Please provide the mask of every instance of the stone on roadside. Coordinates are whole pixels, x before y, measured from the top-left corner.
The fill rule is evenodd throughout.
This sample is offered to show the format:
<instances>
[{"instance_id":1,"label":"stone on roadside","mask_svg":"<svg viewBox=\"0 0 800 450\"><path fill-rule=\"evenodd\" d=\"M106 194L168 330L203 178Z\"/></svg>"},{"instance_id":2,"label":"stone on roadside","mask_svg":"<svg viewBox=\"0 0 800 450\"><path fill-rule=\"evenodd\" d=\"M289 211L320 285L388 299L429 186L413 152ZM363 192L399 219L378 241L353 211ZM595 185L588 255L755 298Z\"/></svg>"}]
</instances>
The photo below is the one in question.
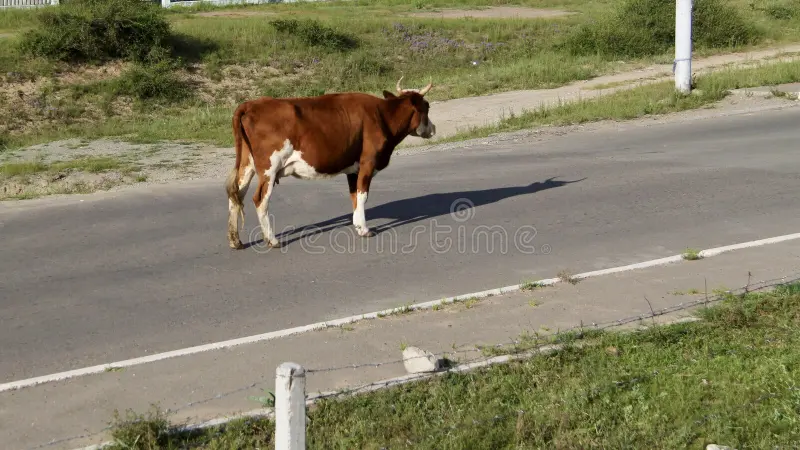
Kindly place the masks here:
<instances>
[{"instance_id":1,"label":"stone on roadside","mask_svg":"<svg viewBox=\"0 0 800 450\"><path fill-rule=\"evenodd\" d=\"M706 450L736 450L730 447L714 444L710 444L706 446Z\"/></svg>"},{"instance_id":2,"label":"stone on roadside","mask_svg":"<svg viewBox=\"0 0 800 450\"><path fill-rule=\"evenodd\" d=\"M441 366L440 361L431 353L415 347L409 346L403 350L403 356L405 369L409 373L418 373L433 372L439 370Z\"/></svg>"}]
</instances>

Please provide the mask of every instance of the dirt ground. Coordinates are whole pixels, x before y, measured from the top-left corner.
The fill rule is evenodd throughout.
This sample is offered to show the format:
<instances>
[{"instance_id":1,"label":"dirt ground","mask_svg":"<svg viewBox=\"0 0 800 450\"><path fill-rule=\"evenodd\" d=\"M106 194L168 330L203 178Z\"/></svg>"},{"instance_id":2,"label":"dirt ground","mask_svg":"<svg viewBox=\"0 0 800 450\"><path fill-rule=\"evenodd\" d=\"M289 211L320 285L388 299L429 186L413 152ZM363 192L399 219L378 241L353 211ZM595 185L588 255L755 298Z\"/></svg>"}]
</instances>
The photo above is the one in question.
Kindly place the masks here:
<instances>
[{"instance_id":1,"label":"dirt ground","mask_svg":"<svg viewBox=\"0 0 800 450\"><path fill-rule=\"evenodd\" d=\"M85 169L57 169L43 170L36 173L6 177L0 174L0 200L33 198L46 195L87 193L99 190L111 190L118 187L136 184L141 185L166 183L178 181L221 177L233 165L234 157L232 148L220 148L199 144L166 143L156 144L135 144L112 140L83 141L78 139L70 139L30 147L19 151L0 154L0 163L27 163L38 162L46 166L63 161L111 161L114 167L92 172Z\"/></svg>"},{"instance_id":2,"label":"dirt ground","mask_svg":"<svg viewBox=\"0 0 800 450\"><path fill-rule=\"evenodd\" d=\"M530 19L528 18L545 18L563 16L573 14L572 12L550 9L542 9L522 7L500 6L502 7L491 7L483 9L445 9L434 11L418 12L406 14L409 16L416 17L451 19L474 18L494 19L499 18Z\"/></svg>"}]
</instances>

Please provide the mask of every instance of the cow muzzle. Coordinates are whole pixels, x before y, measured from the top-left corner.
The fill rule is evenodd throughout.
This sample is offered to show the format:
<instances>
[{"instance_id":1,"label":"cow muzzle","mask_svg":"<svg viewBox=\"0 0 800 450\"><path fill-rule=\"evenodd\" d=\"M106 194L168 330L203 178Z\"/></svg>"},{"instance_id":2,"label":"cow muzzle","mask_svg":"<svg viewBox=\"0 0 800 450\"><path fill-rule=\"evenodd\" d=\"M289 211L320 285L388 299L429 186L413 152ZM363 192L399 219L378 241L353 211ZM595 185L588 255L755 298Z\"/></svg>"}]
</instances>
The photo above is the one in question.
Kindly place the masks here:
<instances>
[{"instance_id":1,"label":"cow muzzle","mask_svg":"<svg viewBox=\"0 0 800 450\"><path fill-rule=\"evenodd\" d=\"M413 136L420 137L424 139L429 139L433 137L436 133L436 127L432 122L428 121L424 124L422 124L416 128L412 134Z\"/></svg>"}]
</instances>

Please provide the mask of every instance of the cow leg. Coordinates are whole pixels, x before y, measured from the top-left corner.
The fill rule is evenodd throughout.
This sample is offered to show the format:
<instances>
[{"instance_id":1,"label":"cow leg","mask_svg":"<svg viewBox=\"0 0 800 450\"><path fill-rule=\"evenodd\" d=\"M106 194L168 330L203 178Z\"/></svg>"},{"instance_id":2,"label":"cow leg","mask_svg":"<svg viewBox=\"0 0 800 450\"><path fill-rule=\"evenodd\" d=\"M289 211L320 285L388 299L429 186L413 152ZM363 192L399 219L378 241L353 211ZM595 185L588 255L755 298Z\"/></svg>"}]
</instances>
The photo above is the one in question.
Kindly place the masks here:
<instances>
[{"instance_id":1,"label":"cow leg","mask_svg":"<svg viewBox=\"0 0 800 450\"><path fill-rule=\"evenodd\" d=\"M353 174L346 174L352 206L353 213L356 211L357 205L357 188L358 174L357 173Z\"/></svg>"},{"instance_id":2,"label":"cow leg","mask_svg":"<svg viewBox=\"0 0 800 450\"><path fill-rule=\"evenodd\" d=\"M240 216L242 219L242 227L244 220L243 201L250 184L255 173L255 168L251 157L248 164L232 170L226 183L229 190L229 207L228 230L228 238L230 247L234 249L240 249L244 248L240 239L238 228L238 223Z\"/></svg>"},{"instance_id":3,"label":"cow leg","mask_svg":"<svg viewBox=\"0 0 800 450\"><path fill-rule=\"evenodd\" d=\"M259 187L253 198L255 204L258 217L264 237L264 241L271 247L280 247L279 241L275 237L268 215L268 208L269 200L272 194L277 176L270 176L265 174L260 176L260 180Z\"/></svg>"},{"instance_id":4,"label":"cow leg","mask_svg":"<svg viewBox=\"0 0 800 450\"><path fill-rule=\"evenodd\" d=\"M353 222L357 232L360 236L365 237L373 235L372 231L367 226L365 216L365 206L367 201L370 183L372 177L374 164L370 163L365 164L361 163L357 178L354 205Z\"/></svg>"}]
</instances>

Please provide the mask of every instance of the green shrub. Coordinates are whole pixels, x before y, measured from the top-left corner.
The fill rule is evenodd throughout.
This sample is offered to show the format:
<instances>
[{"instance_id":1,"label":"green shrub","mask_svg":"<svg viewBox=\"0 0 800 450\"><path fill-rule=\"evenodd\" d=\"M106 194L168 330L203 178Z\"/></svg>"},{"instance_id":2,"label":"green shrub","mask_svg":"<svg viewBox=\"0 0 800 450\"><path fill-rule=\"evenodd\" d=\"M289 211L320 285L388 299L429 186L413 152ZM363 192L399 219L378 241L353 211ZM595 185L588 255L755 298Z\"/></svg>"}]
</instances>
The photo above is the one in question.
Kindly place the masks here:
<instances>
[{"instance_id":1,"label":"green shrub","mask_svg":"<svg viewBox=\"0 0 800 450\"><path fill-rule=\"evenodd\" d=\"M750 6L752 10L760 11L769 17L776 20L790 20L796 17L800 16L800 8L796 5L791 6L783 3L770 2L765 6L757 6L755 2L751 2Z\"/></svg>"},{"instance_id":2,"label":"green shrub","mask_svg":"<svg viewBox=\"0 0 800 450\"><path fill-rule=\"evenodd\" d=\"M7 131L0 131L0 152L4 151L10 147L10 142L11 140L9 135Z\"/></svg>"},{"instance_id":3,"label":"green shrub","mask_svg":"<svg viewBox=\"0 0 800 450\"><path fill-rule=\"evenodd\" d=\"M138 63L126 71L117 79L113 81L113 90L116 95L127 95L142 101L154 101L177 102L190 98L193 93L190 85L177 76L177 64L167 59L162 59L155 62Z\"/></svg>"},{"instance_id":4,"label":"green shrub","mask_svg":"<svg viewBox=\"0 0 800 450\"><path fill-rule=\"evenodd\" d=\"M772 18L778 20L789 20L797 17L800 12L798 7L792 7L784 5L772 5L767 8L765 12Z\"/></svg>"},{"instance_id":5,"label":"green shrub","mask_svg":"<svg viewBox=\"0 0 800 450\"><path fill-rule=\"evenodd\" d=\"M348 56L341 64L335 67L336 76L334 77L344 80L358 79L370 77L382 77L387 75L392 72L394 68L390 61L385 61L378 57L374 56L370 53L361 51Z\"/></svg>"},{"instance_id":6,"label":"green shrub","mask_svg":"<svg viewBox=\"0 0 800 450\"><path fill-rule=\"evenodd\" d=\"M111 448L142 449L165 448L168 444L169 440L170 424L165 414L154 405L146 414L137 414L129 409L124 417L115 409L111 429L111 434L114 444Z\"/></svg>"},{"instance_id":7,"label":"green shrub","mask_svg":"<svg viewBox=\"0 0 800 450\"><path fill-rule=\"evenodd\" d=\"M120 59L142 61L154 53L160 53L167 50L167 42L170 37L170 27L162 8L152 3L139 0L71 0L51 10L42 11L37 17L39 26L24 34L20 48L26 54L43 57L53 60L75 62L100 62L111 59Z\"/></svg>"},{"instance_id":8,"label":"green shrub","mask_svg":"<svg viewBox=\"0 0 800 450\"><path fill-rule=\"evenodd\" d=\"M640 57L662 54L674 48L675 6L674 1L658 0L624 0L619 9L612 14L582 26L565 40L564 47L574 54L598 54L609 57ZM693 43L694 47L717 48L734 47L756 43L763 37L762 31L741 17L737 10L721 0L695 0L693 12Z\"/></svg>"},{"instance_id":9,"label":"green shrub","mask_svg":"<svg viewBox=\"0 0 800 450\"><path fill-rule=\"evenodd\" d=\"M273 27L280 33L287 34L295 37L308 46L325 48L334 51L344 51L353 49L358 47L358 41L353 37L345 33L340 32L315 20L307 19L302 20L290 19L278 19L270 22Z\"/></svg>"},{"instance_id":10,"label":"green shrub","mask_svg":"<svg viewBox=\"0 0 800 450\"><path fill-rule=\"evenodd\" d=\"M190 83L178 76L179 70L179 63L169 58L151 58L146 61L135 63L116 78L91 82L83 84L75 84L70 86L71 100L77 101L88 96L97 96L104 100L106 106L110 107L113 99L120 96L128 96L138 101L161 103L176 103L193 98L194 92Z\"/></svg>"}]
</instances>

